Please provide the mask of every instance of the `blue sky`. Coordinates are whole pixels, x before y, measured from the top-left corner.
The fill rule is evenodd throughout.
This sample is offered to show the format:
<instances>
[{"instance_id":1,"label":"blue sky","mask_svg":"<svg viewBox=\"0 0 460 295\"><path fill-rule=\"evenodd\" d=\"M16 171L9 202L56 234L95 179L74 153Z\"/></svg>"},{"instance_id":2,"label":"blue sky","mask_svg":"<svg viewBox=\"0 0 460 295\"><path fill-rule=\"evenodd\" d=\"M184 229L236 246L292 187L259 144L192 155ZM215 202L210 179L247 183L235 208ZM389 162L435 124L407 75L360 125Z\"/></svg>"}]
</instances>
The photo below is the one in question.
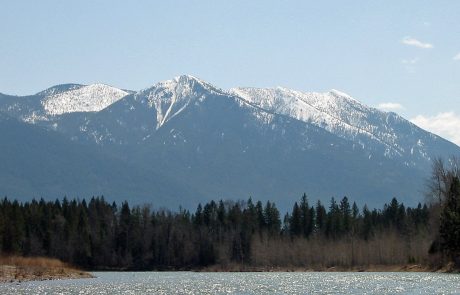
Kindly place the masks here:
<instances>
[{"instance_id":1,"label":"blue sky","mask_svg":"<svg viewBox=\"0 0 460 295\"><path fill-rule=\"evenodd\" d=\"M326 91L333 88L347 93L366 104L395 111L419 124L460 144L460 81L460 1L335 1L97 1L15 1L2 1L0 13L0 92L11 94L31 94L55 84L74 82L85 83L101 82L122 88L137 90L181 74L192 74L223 88L239 86L272 87L278 85L304 91Z\"/></svg>"}]
</instances>

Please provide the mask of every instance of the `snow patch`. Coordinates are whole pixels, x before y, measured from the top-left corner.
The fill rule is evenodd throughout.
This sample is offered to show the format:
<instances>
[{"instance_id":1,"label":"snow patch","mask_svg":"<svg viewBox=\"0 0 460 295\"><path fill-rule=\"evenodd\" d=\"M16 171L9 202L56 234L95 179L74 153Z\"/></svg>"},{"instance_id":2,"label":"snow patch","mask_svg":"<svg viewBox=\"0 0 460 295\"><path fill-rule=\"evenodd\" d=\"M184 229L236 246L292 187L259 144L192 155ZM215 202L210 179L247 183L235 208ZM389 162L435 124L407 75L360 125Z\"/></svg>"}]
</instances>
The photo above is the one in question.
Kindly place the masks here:
<instances>
[{"instance_id":1,"label":"snow patch","mask_svg":"<svg viewBox=\"0 0 460 295\"><path fill-rule=\"evenodd\" d=\"M387 150L383 153L387 156L390 157L404 153L404 148L399 143L396 133L388 123L386 113L364 105L347 94L334 89L325 93L320 93L314 92L306 93L281 87L274 88L234 88L229 91L249 104L255 106L273 114L284 115L306 123L315 125L343 138L354 140L361 138L366 138L384 145ZM256 115L262 121L267 121Z\"/></svg>"},{"instance_id":2,"label":"snow patch","mask_svg":"<svg viewBox=\"0 0 460 295\"><path fill-rule=\"evenodd\" d=\"M42 100L42 104L47 115L61 115L66 113L81 112L97 112L102 110L129 94L129 93L123 90L103 84L94 84L85 86L58 93L51 92Z\"/></svg>"},{"instance_id":3,"label":"snow patch","mask_svg":"<svg viewBox=\"0 0 460 295\"><path fill-rule=\"evenodd\" d=\"M156 129L160 128L167 122L185 110L192 102L196 105L204 101L207 96L212 95L222 95L223 92L210 84L190 75L183 75L174 78L174 79L161 82L150 88L141 91L135 96L140 97L147 97L148 105L156 110L156 121L157 119Z\"/></svg>"}]
</instances>

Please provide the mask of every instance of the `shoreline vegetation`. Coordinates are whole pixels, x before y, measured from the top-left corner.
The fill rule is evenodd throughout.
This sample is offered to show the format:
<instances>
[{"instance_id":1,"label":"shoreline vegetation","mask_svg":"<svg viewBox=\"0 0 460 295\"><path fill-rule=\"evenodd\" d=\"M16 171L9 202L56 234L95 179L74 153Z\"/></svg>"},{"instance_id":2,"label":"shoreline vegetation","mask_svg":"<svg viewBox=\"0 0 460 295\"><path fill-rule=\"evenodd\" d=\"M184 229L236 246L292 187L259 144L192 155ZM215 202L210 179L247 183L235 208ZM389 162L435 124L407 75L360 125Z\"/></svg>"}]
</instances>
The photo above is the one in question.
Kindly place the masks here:
<instances>
[{"instance_id":1,"label":"shoreline vegetation","mask_svg":"<svg viewBox=\"0 0 460 295\"><path fill-rule=\"evenodd\" d=\"M366 205L361 209L345 197L339 200L332 198L327 206L318 201L311 205L305 193L282 218L274 202L253 201L250 197L247 201L210 201L204 204L198 204L194 212L180 208L177 212L164 209L152 210L149 205L131 207L126 201L121 204L109 203L102 197L93 197L88 201L82 199L46 201L42 199L23 203L5 198L0 201L0 254L4 256L39 257L55 258L63 262L57 269L62 273L66 273L64 265L72 265L81 269L99 271L329 271L428 271L455 272L460 269L460 161L450 161L454 168L448 169L440 159L433 163L432 179L429 185L432 190L432 198L425 204L420 203L415 207L408 207L394 198L380 209L369 209ZM12 264L20 277L24 271L40 274L40 270L29 269ZM47 278L44 273L36 278Z\"/></svg>"},{"instance_id":2,"label":"shoreline vegetation","mask_svg":"<svg viewBox=\"0 0 460 295\"><path fill-rule=\"evenodd\" d=\"M41 257L22 257L14 256L12 257L0 257L0 283L17 283L31 281L40 281L51 280L72 279L95 278L90 272L83 271L68 265L57 259ZM458 273L458 271L450 264L440 268L435 268L418 264L406 265L376 265L345 267L282 267L256 267L237 264L227 265L228 266L216 265L203 268L186 270L169 270L172 271L214 272L428 272L451 273Z\"/></svg>"},{"instance_id":3,"label":"shoreline vegetation","mask_svg":"<svg viewBox=\"0 0 460 295\"><path fill-rule=\"evenodd\" d=\"M414 208L406 207L394 199L382 209L369 210L365 205L361 211L345 197L338 202L332 197L328 209L318 201L313 207L305 194L282 219L275 203L256 201L211 201L203 205L199 204L194 213L181 209L177 212L162 209L153 211L149 206L131 206L126 202L120 205L107 203L103 197L92 198L88 203L84 200L36 201L21 203L4 199L0 201L0 238L2 254L30 257L38 256L54 258L86 270L195 270L215 267L223 269L235 265L252 269L275 268L287 268L308 269L315 265L325 269L332 267L346 269L366 265L393 265L420 264L435 267L441 263L439 253L428 254L436 233L430 215L435 208L420 204Z\"/></svg>"},{"instance_id":4,"label":"shoreline vegetation","mask_svg":"<svg viewBox=\"0 0 460 295\"><path fill-rule=\"evenodd\" d=\"M407 265L372 265L364 266L342 267L334 267L336 266L328 267L321 266L315 267L258 267L244 266L235 264L233 265L223 267L218 265L208 267L196 271L201 272L434 272L447 273L458 272L450 266L446 266L441 268L435 268L424 265L417 264Z\"/></svg>"},{"instance_id":5,"label":"shoreline vegetation","mask_svg":"<svg viewBox=\"0 0 460 295\"><path fill-rule=\"evenodd\" d=\"M11 256L7 257L0 257L0 283L5 283L48 280L63 279L94 278L91 274L73 267L57 259L42 257L28 257Z\"/></svg>"},{"instance_id":6,"label":"shoreline vegetation","mask_svg":"<svg viewBox=\"0 0 460 295\"><path fill-rule=\"evenodd\" d=\"M299 203L295 202L292 211L286 214L282 222L275 204L247 201L213 201L199 206L193 214L185 210L174 212L163 210L154 211L148 206L130 208L126 201L119 208L115 203L109 204L102 198L93 198L88 202L79 200L47 202L43 200L21 203L4 198L0 203L0 242L3 255L0 259L0 282L77 278L86 278L92 275L69 266L74 265L81 269L92 271L185 271L208 272L336 272L454 272L458 269L440 249L436 241L439 227L439 206L419 204L416 208L406 207L395 199L381 209L370 210L365 206L361 212L355 204L350 205L346 196L339 203L332 199L328 210L319 202L311 207L305 194Z\"/></svg>"}]
</instances>

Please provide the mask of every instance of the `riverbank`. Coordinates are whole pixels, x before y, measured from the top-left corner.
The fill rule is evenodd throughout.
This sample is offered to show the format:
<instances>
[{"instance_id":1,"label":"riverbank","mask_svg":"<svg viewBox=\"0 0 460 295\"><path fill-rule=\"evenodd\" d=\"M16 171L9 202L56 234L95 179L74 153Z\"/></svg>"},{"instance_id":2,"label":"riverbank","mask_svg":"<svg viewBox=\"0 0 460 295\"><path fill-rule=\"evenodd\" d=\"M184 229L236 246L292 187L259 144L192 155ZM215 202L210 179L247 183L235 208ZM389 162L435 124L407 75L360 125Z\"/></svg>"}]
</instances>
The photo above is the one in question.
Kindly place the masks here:
<instances>
[{"instance_id":1,"label":"riverbank","mask_svg":"<svg viewBox=\"0 0 460 295\"><path fill-rule=\"evenodd\" d=\"M15 256L11 257L0 257L0 283L52 280L65 279L93 278L94 276L89 273L70 266L57 259L38 257L22 257ZM213 272L420 272L459 273L458 269L455 269L453 262L437 268L419 264L395 265L373 265L346 267L342 266L330 267L323 266L309 267L287 266L253 266L238 264L214 265L202 268L168 269L159 269L151 271L170 271ZM126 269L107 269L103 271L130 272Z\"/></svg>"},{"instance_id":2,"label":"riverbank","mask_svg":"<svg viewBox=\"0 0 460 295\"><path fill-rule=\"evenodd\" d=\"M86 278L90 278L94 277L88 272L82 271L68 265L57 259L38 257L25 257L12 256L8 257L0 257L0 283L11 282L18 282L40 280L71 279Z\"/></svg>"},{"instance_id":3,"label":"riverbank","mask_svg":"<svg viewBox=\"0 0 460 295\"><path fill-rule=\"evenodd\" d=\"M326 267L322 266L314 267L264 267L248 266L236 264L223 266L219 265L210 266L195 271L202 272L429 272L452 273L458 273L459 271L454 268L452 263L440 268L438 266L437 268L418 264L396 265L372 265L364 266L342 267L344 266L336 267Z\"/></svg>"},{"instance_id":4,"label":"riverbank","mask_svg":"<svg viewBox=\"0 0 460 295\"><path fill-rule=\"evenodd\" d=\"M216 264L203 267L183 267L179 268L171 267L164 267L140 270L125 268L111 268L95 269L96 272L170 272L217 272L274 272L421 272L444 273L460 273L460 269L456 268L454 263L452 262L442 265L438 264L437 266L424 264L409 264L379 265L353 266L311 266L307 267L295 266L258 266L243 264L232 263L228 264Z\"/></svg>"}]
</instances>

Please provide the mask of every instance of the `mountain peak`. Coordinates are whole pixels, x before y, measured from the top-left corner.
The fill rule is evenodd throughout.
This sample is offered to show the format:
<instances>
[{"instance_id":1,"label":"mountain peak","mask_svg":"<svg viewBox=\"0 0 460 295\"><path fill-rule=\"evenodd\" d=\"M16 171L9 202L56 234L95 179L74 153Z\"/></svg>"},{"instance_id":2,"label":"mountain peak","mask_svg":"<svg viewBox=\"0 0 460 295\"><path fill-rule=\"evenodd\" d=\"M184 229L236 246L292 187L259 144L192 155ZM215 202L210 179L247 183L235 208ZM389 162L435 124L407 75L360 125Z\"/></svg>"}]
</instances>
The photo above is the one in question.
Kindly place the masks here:
<instances>
[{"instance_id":1,"label":"mountain peak","mask_svg":"<svg viewBox=\"0 0 460 295\"><path fill-rule=\"evenodd\" d=\"M353 99L350 95L346 94L346 93L336 89L331 89L329 92L332 94L339 96L348 98Z\"/></svg>"},{"instance_id":2,"label":"mountain peak","mask_svg":"<svg viewBox=\"0 0 460 295\"><path fill-rule=\"evenodd\" d=\"M125 96L129 94L129 92L101 83L94 83L96 84L84 85L68 84L76 86L69 87L63 91L57 91L53 88L44 92L45 97L42 103L45 110L48 115L60 115L65 113L80 112L97 112L107 107Z\"/></svg>"},{"instance_id":3,"label":"mountain peak","mask_svg":"<svg viewBox=\"0 0 460 295\"><path fill-rule=\"evenodd\" d=\"M42 96L48 96L67 91L80 88L80 87L84 87L85 85L74 83L67 83L65 84L59 84L48 88L35 94L35 95Z\"/></svg>"},{"instance_id":4,"label":"mountain peak","mask_svg":"<svg viewBox=\"0 0 460 295\"><path fill-rule=\"evenodd\" d=\"M165 81L165 83L173 84L175 87L188 88L195 91L202 91L204 90L216 92L220 92L223 91L213 85L201 79L191 75L184 74L184 75L177 76L175 77L171 80Z\"/></svg>"},{"instance_id":5,"label":"mountain peak","mask_svg":"<svg viewBox=\"0 0 460 295\"><path fill-rule=\"evenodd\" d=\"M346 93L335 89L332 89L328 92L331 94L336 97L343 98L347 100L352 101L361 105L362 105L362 103L356 99L354 98L350 95Z\"/></svg>"},{"instance_id":6,"label":"mountain peak","mask_svg":"<svg viewBox=\"0 0 460 295\"><path fill-rule=\"evenodd\" d=\"M155 108L157 112L157 129L159 128L170 119L181 112L193 101L202 101L210 94L223 93L223 91L204 81L191 75L181 75L165 81L160 82L149 88L142 90L136 94L136 98L145 98L150 106Z\"/></svg>"},{"instance_id":7,"label":"mountain peak","mask_svg":"<svg viewBox=\"0 0 460 295\"><path fill-rule=\"evenodd\" d=\"M379 130L380 124L384 125L386 116L381 112L375 109L368 107L342 92L334 90L325 93L309 92L302 92L281 87L275 88L238 88L229 90L233 93L249 103L272 113L283 115L307 123L312 124L345 138L360 137L378 138L392 149L395 140L390 131L383 130Z\"/></svg>"},{"instance_id":8,"label":"mountain peak","mask_svg":"<svg viewBox=\"0 0 460 295\"><path fill-rule=\"evenodd\" d=\"M177 76L173 78L173 80L179 83L186 83L195 82L202 83L206 83L206 82L194 76L186 74L182 74L184 75Z\"/></svg>"}]
</instances>

